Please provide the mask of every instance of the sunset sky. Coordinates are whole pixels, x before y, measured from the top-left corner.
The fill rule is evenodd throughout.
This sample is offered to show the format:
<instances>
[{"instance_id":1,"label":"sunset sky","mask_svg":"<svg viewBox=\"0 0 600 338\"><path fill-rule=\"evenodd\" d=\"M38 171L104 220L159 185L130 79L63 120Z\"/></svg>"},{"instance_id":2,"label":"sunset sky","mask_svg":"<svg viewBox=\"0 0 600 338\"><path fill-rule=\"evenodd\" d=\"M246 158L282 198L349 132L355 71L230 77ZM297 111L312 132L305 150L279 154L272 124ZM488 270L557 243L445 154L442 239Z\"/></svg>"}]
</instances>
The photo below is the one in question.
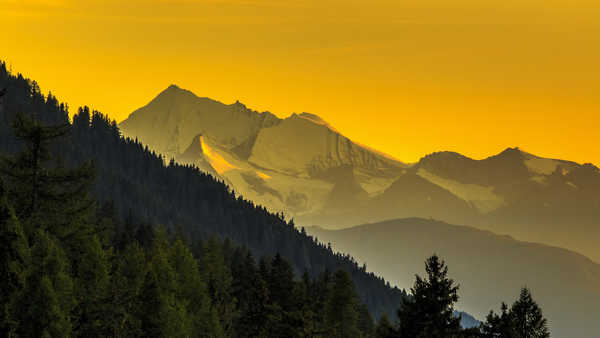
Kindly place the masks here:
<instances>
[{"instance_id":1,"label":"sunset sky","mask_svg":"<svg viewBox=\"0 0 600 338\"><path fill-rule=\"evenodd\" d=\"M317 114L354 140L390 154L409 163L432 151L451 150L481 159L514 145L534 154L600 164L600 0L344 0L126 0L0 0L0 57L16 71L38 81L44 91L50 90L73 108L86 103L120 121L172 83L228 104L239 100L252 109L270 111L281 117L304 111Z\"/></svg>"}]
</instances>

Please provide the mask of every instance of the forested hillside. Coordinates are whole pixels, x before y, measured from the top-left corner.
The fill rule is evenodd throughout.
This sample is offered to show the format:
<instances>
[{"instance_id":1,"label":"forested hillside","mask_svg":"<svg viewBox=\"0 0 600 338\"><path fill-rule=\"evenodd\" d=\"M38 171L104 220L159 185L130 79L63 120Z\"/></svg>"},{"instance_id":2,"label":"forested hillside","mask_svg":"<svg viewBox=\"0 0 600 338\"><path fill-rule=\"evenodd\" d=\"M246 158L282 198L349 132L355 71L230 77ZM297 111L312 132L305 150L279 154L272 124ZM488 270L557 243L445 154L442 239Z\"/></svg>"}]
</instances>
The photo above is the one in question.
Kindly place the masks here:
<instances>
[{"instance_id":1,"label":"forested hillside","mask_svg":"<svg viewBox=\"0 0 600 338\"><path fill-rule=\"evenodd\" d=\"M335 253L326 245L315 240L293 225L293 220L286 221L283 215L275 215L230 191L226 185L192 167L166 161L135 140L125 139L120 135L117 125L101 113L82 108L72 119L72 132L57 143L53 150L67 167L77 166L91 160L95 169L93 188L94 197L102 206L99 210L114 210L116 221L131 227L132 219L148 225L161 225L170 231L183 233L193 242L215 235L222 239L229 238L233 243L247 247L256 257L281 255L289 261L298 277L306 270L312 278L325 271L334 271L341 269L348 272L356 286L358 294L373 316L377 318L384 312L393 317L398 306L407 293L389 286L382 278L370 273L356 263L352 257ZM13 154L19 150L21 144L13 135L11 124L17 112L34 116L46 124L68 123L68 107L60 102L51 94L44 96L36 83L20 75L14 76L8 72L5 65L0 64L0 88L6 88L0 115L0 152Z\"/></svg>"},{"instance_id":2,"label":"forested hillside","mask_svg":"<svg viewBox=\"0 0 600 338\"><path fill-rule=\"evenodd\" d=\"M520 298L509 308L503 305L501 315L490 313L485 323L478 327L463 329L454 308L460 287L450 278L444 261L434 255L426 261L427 277L417 276L411 296L389 285L357 264L350 256L337 254L296 228L281 215L273 215L228 191L225 185L191 167L163 163L162 158L146 150L136 141L122 139L115 124L99 113L81 109L70 124L67 109L50 94L46 99L34 82L8 74L3 65L0 99L4 121L2 137L3 154L0 158L0 304L0 335L11 337L309 337L426 337L461 338L498 337L502 338L549 337L545 319L527 289L522 290ZM380 316L376 326L370 313ZM126 212L118 210L115 205L126 206ZM199 209L190 200L201 202ZM12 90L20 95L5 95Z\"/></svg>"},{"instance_id":3,"label":"forested hillside","mask_svg":"<svg viewBox=\"0 0 600 338\"><path fill-rule=\"evenodd\" d=\"M21 151L12 156L0 158L0 276L0 309L0 336L12 337L237 337L371 336L375 325L366 307L360 302L347 272L339 269L333 274L326 270L313 280L306 272L300 280L295 278L291 265L278 254L273 258L263 257L258 265L248 250L233 246L228 239L221 244L214 236L205 242L200 240L190 243L183 235L169 234L162 228L137 223L131 218L124 224L119 222L109 208L102 208L94 212L94 204L88 193L93 177L93 168L88 163L68 170L52 157L51 142L67 135L71 129L69 124L44 125L19 113L12 124L17 138L23 142Z\"/></svg>"}]
</instances>

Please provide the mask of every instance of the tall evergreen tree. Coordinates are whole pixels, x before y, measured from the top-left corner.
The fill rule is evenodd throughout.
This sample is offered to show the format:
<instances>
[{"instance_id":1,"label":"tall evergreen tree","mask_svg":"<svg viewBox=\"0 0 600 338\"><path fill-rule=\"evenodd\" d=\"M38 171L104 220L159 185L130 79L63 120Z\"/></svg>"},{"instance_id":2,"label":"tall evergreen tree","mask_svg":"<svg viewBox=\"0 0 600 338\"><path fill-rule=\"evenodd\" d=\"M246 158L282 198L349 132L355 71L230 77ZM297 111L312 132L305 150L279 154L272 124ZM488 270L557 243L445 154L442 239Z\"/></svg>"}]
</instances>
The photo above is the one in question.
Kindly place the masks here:
<instances>
[{"instance_id":1,"label":"tall evergreen tree","mask_svg":"<svg viewBox=\"0 0 600 338\"><path fill-rule=\"evenodd\" d=\"M385 314L383 314L380 319L375 329L374 337L377 338L393 338L397 336L397 333L393 325L390 321L388 316Z\"/></svg>"},{"instance_id":2,"label":"tall evergreen tree","mask_svg":"<svg viewBox=\"0 0 600 338\"><path fill-rule=\"evenodd\" d=\"M327 304L326 317L330 337L348 338L353 337L360 337L360 332L358 326L357 297L353 284L348 273L342 270L337 270L333 276L331 291Z\"/></svg>"},{"instance_id":3,"label":"tall evergreen tree","mask_svg":"<svg viewBox=\"0 0 600 338\"><path fill-rule=\"evenodd\" d=\"M547 338L551 336L547 327L547 320L543 317L541 308L538 305L533 299L531 293L528 288L523 288L520 293L519 299L511 306L510 315L514 325L515 338Z\"/></svg>"},{"instance_id":4,"label":"tall evergreen tree","mask_svg":"<svg viewBox=\"0 0 600 338\"><path fill-rule=\"evenodd\" d=\"M115 337L126 336L139 336L143 335L140 317L144 297L143 290L144 283L147 270L145 254L143 250L138 243L133 242L113 258L113 270L111 282L109 301L111 314L108 316L110 335Z\"/></svg>"},{"instance_id":5,"label":"tall evergreen tree","mask_svg":"<svg viewBox=\"0 0 600 338\"><path fill-rule=\"evenodd\" d=\"M2 182L0 180L0 307L0 336L7 337L14 333L16 324L13 319L13 306L17 295L22 292L25 284L25 277L26 270L30 263L30 252L28 244L20 223L8 201Z\"/></svg>"},{"instance_id":6,"label":"tall evergreen tree","mask_svg":"<svg viewBox=\"0 0 600 338\"><path fill-rule=\"evenodd\" d=\"M92 200L87 195L94 175L90 164L86 164L76 169L67 169L57 160L52 166L51 142L67 135L71 129L69 124L45 126L37 119L28 117L22 114L17 114L13 124L14 135L22 142L24 149L13 158L1 158L0 173L6 177L9 189L10 197L18 217L23 220L29 220L36 226L45 228L58 238L63 239L74 234L82 224L82 219L89 215L89 208L92 204Z\"/></svg>"},{"instance_id":7,"label":"tall evergreen tree","mask_svg":"<svg viewBox=\"0 0 600 338\"><path fill-rule=\"evenodd\" d=\"M111 268L108 255L103 249L100 241L97 236L93 236L88 244L85 248L80 261L79 272L79 276L76 280L75 287L75 292L78 302L76 309L77 320L74 329L77 335L87 337L97 337L106 336L110 334L108 322L111 314L108 308L109 291L110 283L110 270Z\"/></svg>"},{"instance_id":8,"label":"tall evergreen tree","mask_svg":"<svg viewBox=\"0 0 600 338\"><path fill-rule=\"evenodd\" d=\"M37 229L34 235L35 244L32 248L31 265L27 275L25 287L13 309L15 317L19 324L16 331L17 335L25 337L69 337L72 331L72 324L71 313L76 303L73 293L73 282L69 274L67 257L57 243L48 232L42 229Z\"/></svg>"},{"instance_id":9,"label":"tall evergreen tree","mask_svg":"<svg viewBox=\"0 0 600 338\"><path fill-rule=\"evenodd\" d=\"M436 254L426 260L425 267L428 277L424 279L416 274L416 282L411 290L413 297L405 302L398 311L399 323L399 332L401 337L428 338L442 338L453 337L461 331L460 318L454 316L454 305L458 300L458 287L452 279L448 278L448 269L444 262Z\"/></svg>"},{"instance_id":10,"label":"tall evergreen tree","mask_svg":"<svg viewBox=\"0 0 600 338\"><path fill-rule=\"evenodd\" d=\"M234 332L234 322L237 315L235 298L232 295L232 279L230 267L226 265L221 245L215 237L211 237L204 245L202 255L200 259L201 274L207 286L208 292L212 301L212 305L219 317L222 329L225 335L232 335Z\"/></svg>"},{"instance_id":11,"label":"tall evergreen tree","mask_svg":"<svg viewBox=\"0 0 600 338\"><path fill-rule=\"evenodd\" d=\"M512 338L516 335L513 321L509 312L506 304L502 302L501 308L501 312L499 315L491 311L486 318L486 322L482 324L481 329L483 337L488 338Z\"/></svg>"},{"instance_id":12,"label":"tall evergreen tree","mask_svg":"<svg viewBox=\"0 0 600 338\"><path fill-rule=\"evenodd\" d=\"M292 309L293 305L294 275L291 265L278 254L274 258L271 263L270 273L268 281L268 285L271 297L271 301L279 305L283 309L288 311Z\"/></svg>"},{"instance_id":13,"label":"tall evergreen tree","mask_svg":"<svg viewBox=\"0 0 600 338\"><path fill-rule=\"evenodd\" d=\"M179 238L170 246L169 262L175 272L176 284L176 301L182 304L186 304L187 310L192 322L192 336L197 337L216 338L224 336L219 321L216 310L211 307L211 301L205 283L200 274L197 261L193 256L191 252Z\"/></svg>"},{"instance_id":14,"label":"tall evergreen tree","mask_svg":"<svg viewBox=\"0 0 600 338\"><path fill-rule=\"evenodd\" d=\"M372 337L374 333L375 327L374 321L370 314L366 305L360 303L357 304L358 320L358 327L363 337ZM358 300L358 295L357 298Z\"/></svg>"},{"instance_id":15,"label":"tall evergreen tree","mask_svg":"<svg viewBox=\"0 0 600 338\"><path fill-rule=\"evenodd\" d=\"M294 299L294 291L295 287L293 270L290 264L278 254L271 261L267 282L270 298L270 319L269 326L270 330L269 335L274 336L288 335L290 337L295 337L299 335L301 330L299 323L301 315L296 310Z\"/></svg>"},{"instance_id":16,"label":"tall evergreen tree","mask_svg":"<svg viewBox=\"0 0 600 338\"><path fill-rule=\"evenodd\" d=\"M145 335L155 337L190 337L193 331L192 321L186 307L189 300L177 297L178 286L176 274L173 267L169 262L168 249L169 244L164 231L159 230L152 246L149 259L149 268L145 280L142 294L143 298L140 315L142 329Z\"/></svg>"}]
</instances>

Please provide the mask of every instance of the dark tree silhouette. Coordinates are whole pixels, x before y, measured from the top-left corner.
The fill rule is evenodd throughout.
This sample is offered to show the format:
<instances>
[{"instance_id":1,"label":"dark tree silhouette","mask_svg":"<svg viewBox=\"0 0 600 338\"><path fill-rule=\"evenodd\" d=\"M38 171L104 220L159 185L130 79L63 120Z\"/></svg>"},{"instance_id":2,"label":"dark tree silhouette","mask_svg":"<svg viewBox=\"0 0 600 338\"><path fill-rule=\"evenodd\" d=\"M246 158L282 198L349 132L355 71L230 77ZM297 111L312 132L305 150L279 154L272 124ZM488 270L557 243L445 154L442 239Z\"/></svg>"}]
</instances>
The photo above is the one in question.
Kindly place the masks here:
<instances>
[{"instance_id":1,"label":"dark tree silhouette","mask_svg":"<svg viewBox=\"0 0 600 338\"><path fill-rule=\"evenodd\" d=\"M401 337L443 338L455 335L461 330L460 323L460 318L454 315L454 305L458 300L458 287L452 279L448 278L448 269L444 262L437 255L433 255L424 263L428 278L424 279L417 274L415 283L411 291L413 296L405 302L398 312L399 322L399 332Z\"/></svg>"}]
</instances>

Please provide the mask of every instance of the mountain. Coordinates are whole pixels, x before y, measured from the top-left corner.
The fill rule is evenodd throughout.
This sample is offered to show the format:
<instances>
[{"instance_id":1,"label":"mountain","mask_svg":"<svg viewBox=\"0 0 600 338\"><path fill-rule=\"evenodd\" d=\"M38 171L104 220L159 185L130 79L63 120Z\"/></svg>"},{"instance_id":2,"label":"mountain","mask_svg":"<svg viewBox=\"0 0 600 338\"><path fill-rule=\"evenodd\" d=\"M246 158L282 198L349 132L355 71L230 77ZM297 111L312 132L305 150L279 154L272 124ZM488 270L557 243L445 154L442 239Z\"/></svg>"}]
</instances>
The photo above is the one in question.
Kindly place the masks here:
<instances>
[{"instance_id":1,"label":"mountain","mask_svg":"<svg viewBox=\"0 0 600 338\"><path fill-rule=\"evenodd\" d=\"M342 269L349 273L363 302L367 305L370 313L377 318L386 313L393 318L399 305L407 295L401 290L392 287L377 275L364 271L351 256L335 253L324 244L309 236L279 214L270 213L265 208L237 195L224 183L192 166L165 162L163 158L138 141L122 137L116 122L99 112L84 107L72 116L71 134L63 141L58 142L53 149L55 157L61 159L61 165L71 168L91 159L94 165L96 178L93 188L93 197L102 204L98 208L98 213L110 218L140 237L148 236L147 226L152 225L163 225L169 232L185 235L193 243L215 236L221 239L229 239L232 243L249 249L255 257L274 256L278 253L291 264L297 276L306 271L312 278L327 270L331 272ZM0 103L0 155L15 154L22 146L15 138L10 126L17 112L36 116L45 124L70 124L67 106L61 103L51 94L45 97L35 82L20 75L14 76L6 68L5 64L0 62L0 88L7 88L7 94ZM207 154L207 161L213 165L212 153L203 142L203 135L194 134L182 155L194 157L200 153ZM140 220L141 224L134 224L131 220Z\"/></svg>"},{"instance_id":2,"label":"mountain","mask_svg":"<svg viewBox=\"0 0 600 338\"><path fill-rule=\"evenodd\" d=\"M450 152L440 152L426 156L405 171L381 194L370 199L367 203L348 205L348 211L342 215L329 211L297 220L309 224L324 224L331 228L340 228L363 223L402 217L431 218L459 224L472 224L479 228L513 236L521 240L540 242L581 252L596 261L600 261L600 250L595 239L600 238L600 169L590 164L579 164L567 161L548 159L535 156L516 148L509 148L501 153L483 160L474 160L459 154Z\"/></svg>"},{"instance_id":3,"label":"mountain","mask_svg":"<svg viewBox=\"0 0 600 338\"><path fill-rule=\"evenodd\" d=\"M378 193L400 173L405 164L353 142L338 132L326 122L317 116L309 113L293 114L283 120L268 112L259 113L238 102L228 105L206 98L201 98L188 91L172 85L145 106L135 111L118 126L125 135L136 138L167 158L173 158L181 163L197 165L200 169L222 179L245 197L274 211L282 211L292 216L315 213L324 208L336 195L334 187L342 187L348 183L354 187L351 196L357 201L366 200L368 196Z\"/></svg>"},{"instance_id":4,"label":"mountain","mask_svg":"<svg viewBox=\"0 0 600 338\"><path fill-rule=\"evenodd\" d=\"M456 224L471 224L479 228L513 236L521 240L540 242L581 252L600 263L600 250L595 239L600 238L600 170L592 165L538 157L516 148L509 148L498 154L482 160L475 160L454 152L439 152L428 155L415 164L408 165L351 141L318 116L306 113L291 115L283 120L268 112L255 112L239 102L228 105L206 98L199 97L188 91L172 85L145 106L135 111L119 125L124 135L136 138L160 154L184 164L191 164L223 181L246 198L275 212L284 212L301 225L319 225L337 229L363 223L406 217L433 218Z\"/></svg>"},{"instance_id":5,"label":"mountain","mask_svg":"<svg viewBox=\"0 0 600 338\"><path fill-rule=\"evenodd\" d=\"M317 227L306 228L308 232L323 241L332 243L334 249L344 252L351 252L361 263L365 262L369 270L378 272L400 287L409 288L414 282L414 274L424 274L422 261L435 252L445 259L449 267L449 275L460 285L458 306L478 318L483 320L491 308L499 309L501 301L510 302L516 298L521 287L526 286L530 288L549 321L553 337L564 338L568 337L589 338L596 337L600 329L598 305L600 301L600 265L575 252L545 245L518 241L508 236L503 236L470 227L451 225L443 222L414 218L408 218L363 225L341 230L327 230Z\"/></svg>"}]
</instances>

